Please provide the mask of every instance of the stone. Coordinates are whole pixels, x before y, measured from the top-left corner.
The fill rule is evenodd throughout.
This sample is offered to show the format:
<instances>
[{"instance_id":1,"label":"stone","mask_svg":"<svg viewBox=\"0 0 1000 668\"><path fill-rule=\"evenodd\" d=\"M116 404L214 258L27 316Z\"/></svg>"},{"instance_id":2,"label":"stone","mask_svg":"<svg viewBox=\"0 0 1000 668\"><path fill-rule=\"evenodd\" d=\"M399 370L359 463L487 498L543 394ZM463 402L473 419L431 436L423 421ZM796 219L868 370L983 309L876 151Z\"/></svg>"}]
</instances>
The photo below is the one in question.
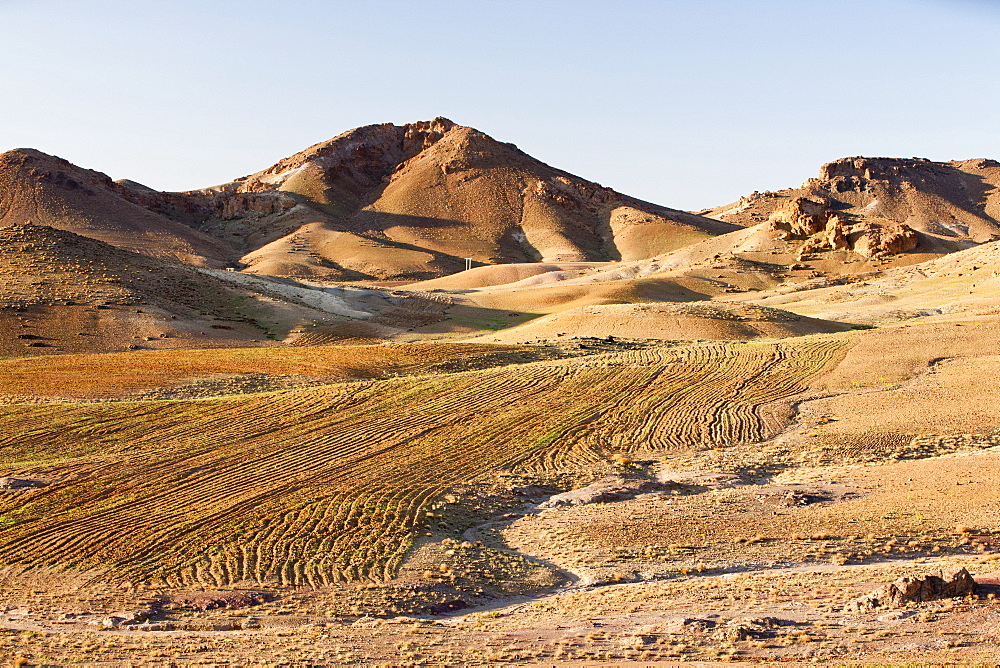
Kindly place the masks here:
<instances>
[{"instance_id":1,"label":"stone","mask_svg":"<svg viewBox=\"0 0 1000 668\"><path fill-rule=\"evenodd\" d=\"M704 619L680 617L669 620L663 626L663 632L670 634L677 635L692 632L703 632L709 630L717 624L713 621Z\"/></svg>"},{"instance_id":2,"label":"stone","mask_svg":"<svg viewBox=\"0 0 1000 668\"><path fill-rule=\"evenodd\" d=\"M689 490L687 486L671 481L662 482L657 480L642 478L629 478L618 476L608 476L592 484L582 488L554 495L537 507L542 508L550 508L597 503L605 503L633 498L640 494L654 492Z\"/></svg>"},{"instance_id":3,"label":"stone","mask_svg":"<svg viewBox=\"0 0 1000 668\"><path fill-rule=\"evenodd\" d=\"M429 614L436 615L445 614L462 610L469 607L468 603L460 598L451 600L425 607L425 612Z\"/></svg>"},{"instance_id":4,"label":"stone","mask_svg":"<svg viewBox=\"0 0 1000 668\"><path fill-rule=\"evenodd\" d=\"M732 642L770 637L774 636L774 629L782 625L782 620L772 617L761 617L757 618L734 619L722 626L713 633L713 638Z\"/></svg>"},{"instance_id":5,"label":"stone","mask_svg":"<svg viewBox=\"0 0 1000 668\"><path fill-rule=\"evenodd\" d=\"M976 582L965 568L960 568L927 575L921 578L902 577L893 582L849 602L844 608L844 612L868 612L881 609L902 607L908 604L969 595L976 592Z\"/></svg>"},{"instance_id":6,"label":"stone","mask_svg":"<svg viewBox=\"0 0 1000 668\"><path fill-rule=\"evenodd\" d=\"M170 604L177 606L190 607L204 611L226 608L231 609L236 609L255 606L273 600L274 596L267 592L248 590L235 590L231 591L214 591L183 593L173 594L160 600L159 605Z\"/></svg>"},{"instance_id":7,"label":"stone","mask_svg":"<svg viewBox=\"0 0 1000 668\"><path fill-rule=\"evenodd\" d=\"M23 478L5 477L0 478L0 490L14 490L35 488L44 487L47 483L42 481Z\"/></svg>"},{"instance_id":8,"label":"stone","mask_svg":"<svg viewBox=\"0 0 1000 668\"><path fill-rule=\"evenodd\" d=\"M831 216L830 203L826 198L817 198L795 197L774 211L769 218L769 229L779 232L779 238L786 240L809 237L825 230L827 223Z\"/></svg>"}]
</instances>

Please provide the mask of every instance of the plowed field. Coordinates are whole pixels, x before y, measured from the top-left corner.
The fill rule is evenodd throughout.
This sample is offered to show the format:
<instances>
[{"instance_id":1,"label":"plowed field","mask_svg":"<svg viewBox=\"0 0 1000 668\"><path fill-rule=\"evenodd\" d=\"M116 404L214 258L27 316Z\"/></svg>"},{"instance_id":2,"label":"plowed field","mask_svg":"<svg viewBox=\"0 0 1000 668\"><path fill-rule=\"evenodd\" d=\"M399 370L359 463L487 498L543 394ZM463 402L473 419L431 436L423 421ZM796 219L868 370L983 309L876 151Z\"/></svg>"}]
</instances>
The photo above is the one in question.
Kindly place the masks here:
<instances>
[{"instance_id":1,"label":"plowed field","mask_svg":"<svg viewBox=\"0 0 1000 668\"><path fill-rule=\"evenodd\" d=\"M819 374L843 358L849 339L808 337L779 343L718 344L648 349L474 371L355 382L276 393L200 400L0 407L0 471L49 482L46 486L0 497L0 562L61 569L94 570L101 579L172 586L219 586L250 582L313 585L356 580L380 580L393 575L435 499L451 486L476 480L502 469L557 470L625 451L701 448L766 439L785 425L790 403Z\"/></svg>"}]
</instances>

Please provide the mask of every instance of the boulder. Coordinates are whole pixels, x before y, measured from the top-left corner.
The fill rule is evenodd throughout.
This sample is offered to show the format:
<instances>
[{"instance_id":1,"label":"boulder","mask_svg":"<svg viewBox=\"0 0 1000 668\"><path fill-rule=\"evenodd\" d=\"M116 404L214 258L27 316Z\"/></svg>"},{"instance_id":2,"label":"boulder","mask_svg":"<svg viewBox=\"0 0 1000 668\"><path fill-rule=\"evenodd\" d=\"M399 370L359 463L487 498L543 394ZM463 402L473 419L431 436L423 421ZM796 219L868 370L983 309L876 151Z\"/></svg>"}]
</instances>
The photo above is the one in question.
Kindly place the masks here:
<instances>
[{"instance_id":1,"label":"boulder","mask_svg":"<svg viewBox=\"0 0 1000 668\"><path fill-rule=\"evenodd\" d=\"M824 231L831 215L830 202L824 198L818 198L795 197L774 211L769 218L769 229L779 232L779 238L786 240L809 237Z\"/></svg>"},{"instance_id":2,"label":"boulder","mask_svg":"<svg viewBox=\"0 0 1000 668\"><path fill-rule=\"evenodd\" d=\"M42 481L23 478L8 477L0 478L0 490L15 490L35 488L47 486L45 485L48 484Z\"/></svg>"},{"instance_id":3,"label":"boulder","mask_svg":"<svg viewBox=\"0 0 1000 668\"><path fill-rule=\"evenodd\" d=\"M734 619L719 628L712 634L714 638L734 642L775 636L774 630L783 624L782 620L772 617L761 617L757 618Z\"/></svg>"},{"instance_id":4,"label":"boulder","mask_svg":"<svg viewBox=\"0 0 1000 668\"><path fill-rule=\"evenodd\" d=\"M976 592L976 582L964 567L949 571L944 571L918 578L902 577L893 582L849 602L845 607L845 612L868 612L881 609L902 607L909 603L922 602L969 595Z\"/></svg>"},{"instance_id":5,"label":"boulder","mask_svg":"<svg viewBox=\"0 0 1000 668\"><path fill-rule=\"evenodd\" d=\"M548 500L540 504L538 508L552 508L564 506L611 502L632 498L642 493L661 492L691 489L686 486L672 481L662 482L657 480L645 478L626 478L619 476L608 476L586 487L551 496Z\"/></svg>"},{"instance_id":6,"label":"boulder","mask_svg":"<svg viewBox=\"0 0 1000 668\"><path fill-rule=\"evenodd\" d=\"M679 617L668 620L662 627L664 633L675 635L679 635L691 632L706 632L717 624L711 620L695 618Z\"/></svg>"}]
</instances>

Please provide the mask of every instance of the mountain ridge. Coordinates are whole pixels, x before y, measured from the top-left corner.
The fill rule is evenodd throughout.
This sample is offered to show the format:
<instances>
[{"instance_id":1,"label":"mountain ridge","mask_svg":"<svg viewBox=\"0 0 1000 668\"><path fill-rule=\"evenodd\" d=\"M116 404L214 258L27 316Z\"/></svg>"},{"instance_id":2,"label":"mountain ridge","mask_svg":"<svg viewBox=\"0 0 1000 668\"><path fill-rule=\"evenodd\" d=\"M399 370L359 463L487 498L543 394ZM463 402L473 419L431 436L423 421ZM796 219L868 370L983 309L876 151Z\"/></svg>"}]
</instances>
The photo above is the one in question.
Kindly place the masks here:
<instances>
[{"instance_id":1,"label":"mountain ridge","mask_svg":"<svg viewBox=\"0 0 1000 668\"><path fill-rule=\"evenodd\" d=\"M113 182L104 175L60 162L63 171L76 169L101 183L106 208L143 222L143 234L151 230L200 242L175 256L189 263L216 266L237 264L250 272L336 280L428 279L460 270L468 256L478 263L553 261L610 261L646 257L737 228L733 225L636 199L542 163L514 146L443 118L398 126L390 123L359 127L286 157L265 169L224 184L186 192L162 192L126 179ZM92 226L76 224L86 206L64 194L60 215L34 216L43 223L100 235L121 246L125 241ZM140 236L130 241L132 249L156 254L164 251ZM33 189L34 183L8 186L9 191ZM116 221L104 221L112 229Z\"/></svg>"}]
</instances>

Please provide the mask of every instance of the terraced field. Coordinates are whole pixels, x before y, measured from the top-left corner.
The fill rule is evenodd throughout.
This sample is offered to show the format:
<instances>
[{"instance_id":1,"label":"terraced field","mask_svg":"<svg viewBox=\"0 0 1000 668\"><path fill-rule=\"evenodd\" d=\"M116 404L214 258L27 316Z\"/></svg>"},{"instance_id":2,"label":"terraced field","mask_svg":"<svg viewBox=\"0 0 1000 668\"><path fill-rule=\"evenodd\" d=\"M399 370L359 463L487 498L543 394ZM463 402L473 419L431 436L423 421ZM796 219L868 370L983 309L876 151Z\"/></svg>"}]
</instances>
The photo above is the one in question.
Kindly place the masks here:
<instances>
[{"instance_id":1,"label":"terraced field","mask_svg":"<svg viewBox=\"0 0 1000 668\"><path fill-rule=\"evenodd\" d=\"M186 401L0 406L0 473L49 481L47 486L0 497L0 562L40 568L90 570L101 580L173 586L273 583L308 585L390 578L410 546L415 532L427 524L430 507L448 487L482 478L501 469L558 470L626 451L663 450L762 440L782 427L790 399L841 358L851 339L812 337L771 344L718 344L636 350L466 372L356 382L268 394Z\"/></svg>"}]
</instances>

